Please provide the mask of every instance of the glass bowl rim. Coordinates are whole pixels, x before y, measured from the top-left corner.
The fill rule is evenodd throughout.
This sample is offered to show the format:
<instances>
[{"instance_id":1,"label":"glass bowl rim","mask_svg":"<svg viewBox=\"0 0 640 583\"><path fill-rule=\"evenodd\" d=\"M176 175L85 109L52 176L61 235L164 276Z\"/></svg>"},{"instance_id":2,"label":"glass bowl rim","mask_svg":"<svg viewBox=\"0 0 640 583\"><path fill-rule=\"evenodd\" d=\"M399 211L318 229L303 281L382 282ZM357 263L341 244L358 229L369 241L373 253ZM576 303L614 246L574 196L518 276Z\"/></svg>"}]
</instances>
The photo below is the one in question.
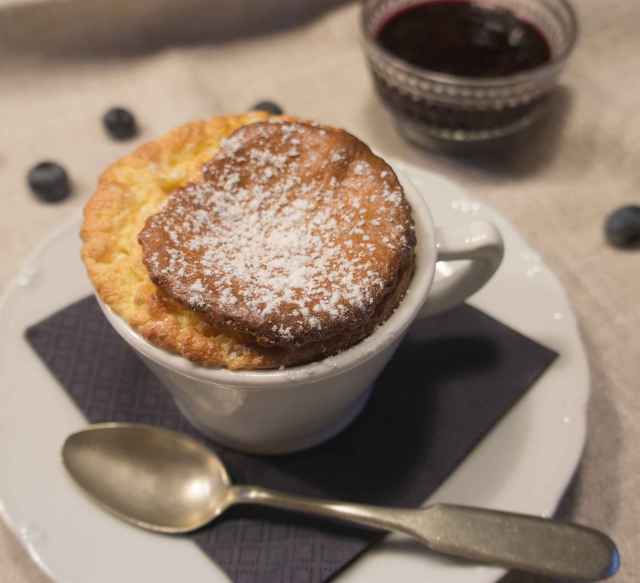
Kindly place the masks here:
<instances>
[{"instance_id":1,"label":"glass bowl rim","mask_svg":"<svg viewBox=\"0 0 640 583\"><path fill-rule=\"evenodd\" d=\"M551 0L563 6L569 17L569 23L568 42L563 51L548 62L523 72L503 76L482 78L448 74L415 66L389 52L376 42L367 31L365 15L366 7L372 0L362 0L360 14L360 40L368 54L373 54L377 57L387 61L395 68L410 76L417 77L424 81L443 85L483 89L501 87L506 88L520 84L533 82L539 79L551 76L565 65L576 45L579 37L579 21L573 5L567 0ZM438 1L439 0L423 0L424 3Z\"/></svg>"}]
</instances>

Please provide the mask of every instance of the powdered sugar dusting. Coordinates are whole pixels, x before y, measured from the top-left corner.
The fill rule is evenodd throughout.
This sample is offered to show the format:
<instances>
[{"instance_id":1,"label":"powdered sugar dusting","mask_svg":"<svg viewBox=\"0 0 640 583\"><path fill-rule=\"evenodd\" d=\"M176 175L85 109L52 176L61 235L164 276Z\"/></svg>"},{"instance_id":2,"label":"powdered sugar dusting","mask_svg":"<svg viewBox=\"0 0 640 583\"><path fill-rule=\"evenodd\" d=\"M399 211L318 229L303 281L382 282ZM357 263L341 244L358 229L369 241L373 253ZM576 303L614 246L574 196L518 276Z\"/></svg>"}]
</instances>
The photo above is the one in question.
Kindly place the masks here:
<instances>
[{"instance_id":1,"label":"powdered sugar dusting","mask_svg":"<svg viewBox=\"0 0 640 583\"><path fill-rule=\"evenodd\" d=\"M242 326L247 331L258 330L263 340L277 344L296 342L301 338L334 327L336 322L372 313L395 278L400 256L410 252L414 242L408 209L399 184L384 162L361 150L356 139L341 132L339 144L331 131L296 123L280 122L248 125L225 140L217 155L204 169L205 180L172 194L164 208L150 219L140 236L145 252L145 262L155 280L165 285L170 293L194 309L209 311L222 321Z\"/></svg>"}]
</instances>

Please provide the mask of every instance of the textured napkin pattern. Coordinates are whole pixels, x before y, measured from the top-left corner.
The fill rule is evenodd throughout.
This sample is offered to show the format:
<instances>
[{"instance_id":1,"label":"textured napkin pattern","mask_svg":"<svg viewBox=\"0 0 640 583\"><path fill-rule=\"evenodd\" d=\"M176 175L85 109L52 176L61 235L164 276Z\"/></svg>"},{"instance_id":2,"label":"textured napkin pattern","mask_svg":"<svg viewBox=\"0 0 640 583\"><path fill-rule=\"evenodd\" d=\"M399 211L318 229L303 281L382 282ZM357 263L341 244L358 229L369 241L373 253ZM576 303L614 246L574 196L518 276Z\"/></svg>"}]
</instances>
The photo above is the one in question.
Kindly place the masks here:
<instances>
[{"instance_id":1,"label":"textured napkin pattern","mask_svg":"<svg viewBox=\"0 0 640 583\"><path fill-rule=\"evenodd\" d=\"M416 325L378 381L371 400L359 418L339 436L312 450L282 457L248 456L211 444L222 457L236 483L253 483L294 493L393 506L418 506L430 495L555 359L556 354L469 306L464 306ZM90 422L115 421L144 422L199 436L182 417L166 391L104 319L94 299L89 296L26 330L28 342ZM382 533L281 512L246 506L232 509L222 519L188 536L237 583L317 583L330 579L370 546L382 539Z\"/></svg>"}]
</instances>

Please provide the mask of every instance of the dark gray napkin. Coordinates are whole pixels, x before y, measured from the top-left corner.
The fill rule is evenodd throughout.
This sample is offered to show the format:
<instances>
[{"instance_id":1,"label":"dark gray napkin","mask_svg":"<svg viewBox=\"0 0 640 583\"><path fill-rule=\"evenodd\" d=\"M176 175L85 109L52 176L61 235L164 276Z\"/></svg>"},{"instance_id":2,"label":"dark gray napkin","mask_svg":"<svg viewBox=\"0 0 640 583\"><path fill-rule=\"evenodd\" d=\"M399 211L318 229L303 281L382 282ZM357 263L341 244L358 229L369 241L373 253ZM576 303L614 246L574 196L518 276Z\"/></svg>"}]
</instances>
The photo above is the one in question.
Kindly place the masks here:
<instances>
[{"instance_id":1,"label":"dark gray napkin","mask_svg":"<svg viewBox=\"0 0 640 583\"><path fill-rule=\"evenodd\" d=\"M244 455L213 444L237 483L257 484L294 493L393 506L418 506L438 487L491 428L506 413L553 361L556 354L473 308L466 305L416 325L378 381L373 396L360 417L345 431L320 447L280 458ZM29 328L25 333L30 344L90 422L123 421L148 423L198 435L181 416L165 390L104 319L93 297L85 298ZM223 518L191 535L192 540L237 583L317 583L330 579L384 535L379 532L350 527L310 517L245 506L232 509Z\"/></svg>"}]
</instances>

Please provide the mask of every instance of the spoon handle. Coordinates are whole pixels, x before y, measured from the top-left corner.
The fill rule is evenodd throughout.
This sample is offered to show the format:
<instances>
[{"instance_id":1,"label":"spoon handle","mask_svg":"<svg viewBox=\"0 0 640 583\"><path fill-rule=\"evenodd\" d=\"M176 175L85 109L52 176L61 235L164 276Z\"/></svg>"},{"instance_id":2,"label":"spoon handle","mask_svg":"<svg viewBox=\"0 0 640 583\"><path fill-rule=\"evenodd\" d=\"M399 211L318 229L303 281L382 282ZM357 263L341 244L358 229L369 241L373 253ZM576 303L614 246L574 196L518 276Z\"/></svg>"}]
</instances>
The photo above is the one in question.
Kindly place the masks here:
<instances>
[{"instance_id":1,"label":"spoon handle","mask_svg":"<svg viewBox=\"0 0 640 583\"><path fill-rule=\"evenodd\" d=\"M232 503L248 503L313 514L346 521L370 527L401 532L413 536L432 550L452 556L555 577L565 577L577 580L594 581L612 576L619 568L619 556L614 542L604 533L584 526L526 515L456 505L438 504L419 509L395 509L299 497L252 486L233 486L232 491Z\"/></svg>"}]
</instances>

